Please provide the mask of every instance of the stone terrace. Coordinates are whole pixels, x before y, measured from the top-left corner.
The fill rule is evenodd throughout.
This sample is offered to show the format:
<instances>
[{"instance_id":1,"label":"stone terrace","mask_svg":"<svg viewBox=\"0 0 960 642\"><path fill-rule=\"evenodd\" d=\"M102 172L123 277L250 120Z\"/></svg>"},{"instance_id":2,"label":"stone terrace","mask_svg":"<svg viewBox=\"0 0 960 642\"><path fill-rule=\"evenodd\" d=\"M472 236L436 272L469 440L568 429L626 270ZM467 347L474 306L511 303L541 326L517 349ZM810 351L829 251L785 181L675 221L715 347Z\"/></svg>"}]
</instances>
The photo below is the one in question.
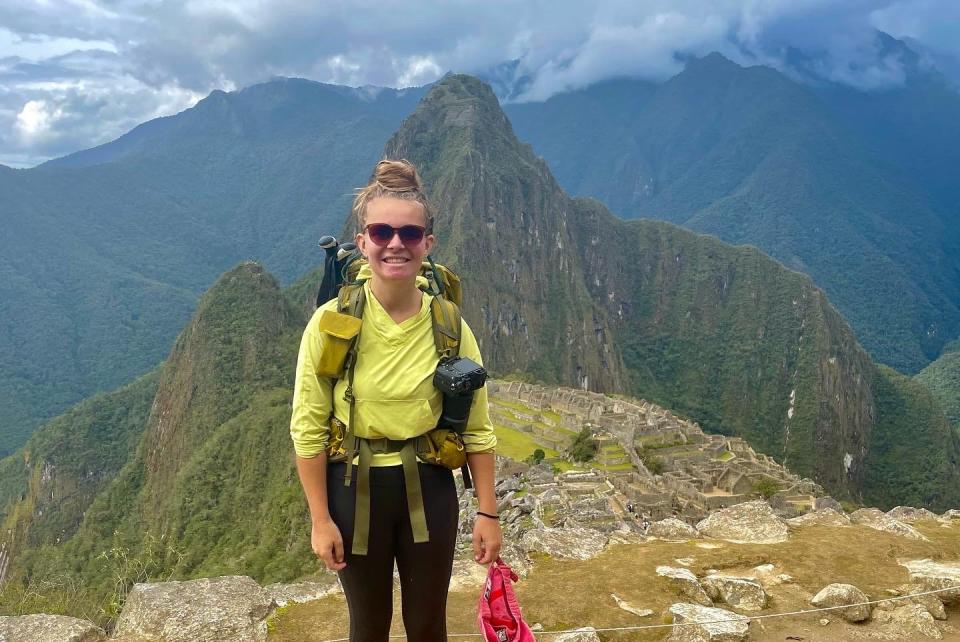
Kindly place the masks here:
<instances>
[{"instance_id":1,"label":"stone terrace","mask_svg":"<svg viewBox=\"0 0 960 642\"><path fill-rule=\"evenodd\" d=\"M628 511L654 520L674 515L693 523L715 510L757 498L758 485L779 489L770 502L790 517L813 509L824 490L811 480L799 478L768 456L756 452L741 438L705 434L696 423L678 417L668 410L644 401L614 398L599 393L516 382L489 381L491 412L494 423L526 434L540 446L563 453L576 433L585 427L590 429L598 449L592 472L578 480L573 472L558 476L557 483L565 502L590 503L590 513L600 520L604 501L610 518Z\"/></svg>"}]
</instances>

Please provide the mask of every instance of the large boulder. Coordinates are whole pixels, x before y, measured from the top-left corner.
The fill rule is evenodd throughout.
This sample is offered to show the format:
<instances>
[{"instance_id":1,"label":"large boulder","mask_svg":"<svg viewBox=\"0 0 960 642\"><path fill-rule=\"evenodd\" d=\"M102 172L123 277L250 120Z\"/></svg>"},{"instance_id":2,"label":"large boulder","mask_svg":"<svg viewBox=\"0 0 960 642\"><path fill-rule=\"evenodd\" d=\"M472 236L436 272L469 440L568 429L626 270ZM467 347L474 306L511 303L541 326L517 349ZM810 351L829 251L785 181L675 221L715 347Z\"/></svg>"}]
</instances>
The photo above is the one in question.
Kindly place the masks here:
<instances>
[{"instance_id":1,"label":"large boulder","mask_svg":"<svg viewBox=\"0 0 960 642\"><path fill-rule=\"evenodd\" d=\"M657 566L656 571L657 575L666 578L670 585L675 590L682 596L686 597L703 606L712 606L713 602L702 587L694 574L689 569L664 566Z\"/></svg>"},{"instance_id":2,"label":"large boulder","mask_svg":"<svg viewBox=\"0 0 960 642\"><path fill-rule=\"evenodd\" d=\"M760 500L739 504L713 513L697 524L697 529L706 536L738 543L777 543L786 541L788 537L788 529L784 521L776 516L772 508L765 501Z\"/></svg>"},{"instance_id":3,"label":"large boulder","mask_svg":"<svg viewBox=\"0 0 960 642\"><path fill-rule=\"evenodd\" d=\"M891 610L878 610L874 612L874 620L882 625L885 633L894 636L894 639L909 640L917 640L921 636L933 639L942 639L942 633L936 625L935 620L925 608L918 604L907 604Z\"/></svg>"},{"instance_id":4,"label":"large boulder","mask_svg":"<svg viewBox=\"0 0 960 642\"><path fill-rule=\"evenodd\" d=\"M885 513L890 517L904 523L912 524L918 521L930 520L933 521L942 521L941 517L925 508L918 508L902 506L898 506Z\"/></svg>"},{"instance_id":5,"label":"large boulder","mask_svg":"<svg viewBox=\"0 0 960 642\"><path fill-rule=\"evenodd\" d=\"M329 595L343 591L334 573L330 572L322 576L322 579L301 582L290 584L276 583L265 586L264 589L273 600L277 607L283 607L292 603L304 603L325 598Z\"/></svg>"},{"instance_id":6,"label":"large boulder","mask_svg":"<svg viewBox=\"0 0 960 642\"><path fill-rule=\"evenodd\" d=\"M893 518L876 508L864 508L853 512L850 516L851 521L856 524L860 524L883 532L887 532L908 538L913 540L924 541L928 539L911 526Z\"/></svg>"},{"instance_id":7,"label":"large boulder","mask_svg":"<svg viewBox=\"0 0 960 642\"><path fill-rule=\"evenodd\" d=\"M960 602L960 562L935 562L929 559L900 562L909 572L911 582L919 585L926 591L943 591L936 594L939 599L946 603Z\"/></svg>"},{"instance_id":8,"label":"large boulder","mask_svg":"<svg viewBox=\"0 0 960 642\"><path fill-rule=\"evenodd\" d=\"M683 541L700 538L701 535L697 529L678 519L674 518L668 518L652 523L648 528L646 534L650 537L654 537L665 540L674 541Z\"/></svg>"},{"instance_id":9,"label":"large boulder","mask_svg":"<svg viewBox=\"0 0 960 642\"><path fill-rule=\"evenodd\" d=\"M744 616L722 609L683 603L671 605L669 611L673 617L673 622L676 626L666 642L740 642L747 639L749 619Z\"/></svg>"},{"instance_id":10,"label":"large boulder","mask_svg":"<svg viewBox=\"0 0 960 642\"><path fill-rule=\"evenodd\" d=\"M267 619L276 607L272 597L251 578L243 576L222 577L135 585L128 595L115 630L115 637L142 638L160 640L167 642L265 642L267 637Z\"/></svg>"},{"instance_id":11,"label":"large boulder","mask_svg":"<svg viewBox=\"0 0 960 642\"><path fill-rule=\"evenodd\" d=\"M607 543L607 536L598 530L582 527L571 528L543 528L533 529L523 534L520 546L527 552L538 551L557 557L584 560L590 559L598 555L604 548Z\"/></svg>"},{"instance_id":12,"label":"large boulder","mask_svg":"<svg viewBox=\"0 0 960 642\"><path fill-rule=\"evenodd\" d=\"M920 584L904 584L888 591L898 598L881 602L875 606L875 610L894 610L906 604L916 604L921 606L930 613L933 618L939 620L947 620L947 615L943 602L934 594L928 594Z\"/></svg>"},{"instance_id":13,"label":"large boulder","mask_svg":"<svg viewBox=\"0 0 960 642\"><path fill-rule=\"evenodd\" d=\"M946 511L941 517L944 519L949 521L954 520L960 520L960 509L950 509Z\"/></svg>"},{"instance_id":14,"label":"large boulder","mask_svg":"<svg viewBox=\"0 0 960 642\"><path fill-rule=\"evenodd\" d=\"M794 528L812 526L833 526L837 527L850 526L850 519L844 514L831 508L822 508L791 519L785 520L788 526Z\"/></svg>"},{"instance_id":15,"label":"large boulder","mask_svg":"<svg viewBox=\"0 0 960 642\"><path fill-rule=\"evenodd\" d=\"M709 597L715 601L721 601L732 607L742 610L751 611L759 611L766 607L767 595L758 580L751 578L712 574L705 577L700 580L701 585Z\"/></svg>"},{"instance_id":16,"label":"large boulder","mask_svg":"<svg viewBox=\"0 0 960 642\"><path fill-rule=\"evenodd\" d=\"M869 597L858 588L850 584L834 583L825 587L811 600L811 604L818 608L824 608L849 606L849 608L834 611L849 622L859 622L870 618L871 612L871 606L864 603L869 601Z\"/></svg>"},{"instance_id":17,"label":"large boulder","mask_svg":"<svg viewBox=\"0 0 960 642\"><path fill-rule=\"evenodd\" d=\"M579 628L574 631L558 635L553 639L557 642L601 642L601 641L594 627L588 627Z\"/></svg>"},{"instance_id":18,"label":"large boulder","mask_svg":"<svg viewBox=\"0 0 960 642\"><path fill-rule=\"evenodd\" d=\"M103 629L88 621L66 616L41 614L32 614L22 616L0 617L0 642L105 642L107 638Z\"/></svg>"}]
</instances>

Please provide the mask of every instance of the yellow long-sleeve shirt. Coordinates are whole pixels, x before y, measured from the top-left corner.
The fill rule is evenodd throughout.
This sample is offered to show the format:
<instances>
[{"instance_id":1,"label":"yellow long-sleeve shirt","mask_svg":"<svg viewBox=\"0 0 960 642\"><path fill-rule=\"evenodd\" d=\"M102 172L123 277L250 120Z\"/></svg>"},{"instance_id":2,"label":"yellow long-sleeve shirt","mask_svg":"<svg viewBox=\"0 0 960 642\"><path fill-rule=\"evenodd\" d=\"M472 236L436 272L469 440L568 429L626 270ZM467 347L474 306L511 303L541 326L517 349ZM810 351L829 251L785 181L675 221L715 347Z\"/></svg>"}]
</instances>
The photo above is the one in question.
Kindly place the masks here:
<instances>
[{"instance_id":1,"label":"yellow long-sleeve shirt","mask_svg":"<svg viewBox=\"0 0 960 642\"><path fill-rule=\"evenodd\" d=\"M437 425L442 407L442 394L433 386L433 377L439 358L433 338L430 306L431 296L424 293L419 313L397 325L370 290L368 281L354 381L356 436L369 438L407 439L425 433ZM318 327L320 317L325 310L336 310L336 299L318 308L305 329L299 350L290 429L296 453L302 457L313 457L325 449L329 436L329 419L332 414L346 424L350 418L349 404L344 398L347 380L317 376L316 364L324 348L325 335ZM467 452L486 452L496 447L496 438L489 416L487 391L484 387L475 392L468 423L463 436ZM462 324L460 355L482 364L475 336L464 320ZM375 466L400 464L399 453L375 454L371 463Z\"/></svg>"}]
</instances>

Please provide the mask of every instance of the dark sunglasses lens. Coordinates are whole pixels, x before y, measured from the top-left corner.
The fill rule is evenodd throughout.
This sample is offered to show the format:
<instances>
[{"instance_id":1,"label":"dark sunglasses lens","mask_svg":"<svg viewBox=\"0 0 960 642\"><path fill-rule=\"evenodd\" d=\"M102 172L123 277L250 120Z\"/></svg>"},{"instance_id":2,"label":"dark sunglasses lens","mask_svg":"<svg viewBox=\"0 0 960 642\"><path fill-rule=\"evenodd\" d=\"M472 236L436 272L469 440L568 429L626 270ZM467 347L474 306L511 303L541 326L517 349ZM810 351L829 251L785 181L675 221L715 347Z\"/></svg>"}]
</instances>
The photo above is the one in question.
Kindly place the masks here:
<instances>
[{"instance_id":1,"label":"dark sunglasses lens","mask_svg":"<svg viewBox=\"0 0 960 642\"><path fill-rule=\"evenodd\" d=\"M398 230L401 242L405 245L415 245L420 243L424 236L424 229L417 226L409 225L403 226Z\"/></svg>"},{"instance_id":2,"label":"dark sunglasses lens","mask_svg":"<svg viewBox=\"0 0 960 642\"><path fill-rule=\"evenodd\" d=\"M392 239L394 232L391 226L384 224L372 224L367 227L367 231L370 238L375 244L384 245L388 244Z\"/></svg>"}]
</instances>

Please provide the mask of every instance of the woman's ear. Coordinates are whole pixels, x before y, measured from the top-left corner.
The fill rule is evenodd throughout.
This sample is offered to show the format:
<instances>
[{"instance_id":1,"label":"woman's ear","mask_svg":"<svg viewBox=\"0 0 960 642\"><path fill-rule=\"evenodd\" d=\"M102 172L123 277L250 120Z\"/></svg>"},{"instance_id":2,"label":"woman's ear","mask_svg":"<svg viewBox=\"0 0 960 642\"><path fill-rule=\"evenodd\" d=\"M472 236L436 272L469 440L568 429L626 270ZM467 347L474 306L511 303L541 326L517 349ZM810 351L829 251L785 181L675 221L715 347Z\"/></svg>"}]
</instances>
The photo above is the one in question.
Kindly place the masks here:
<instances>
[{"instance_id":1,"label":"woman's ear","mask_svg":"<svg viewBox=\"0 0 960 642\"><path fill-rule=\"evenodd\" d=\"M366 236L362 233L358 233L356 236L355 242L358 249L365 258L367 256L366 249Z\"/></svg>"},{"instance_id":2,"label":"woman's ear","mask_svg":"<svg viewBox=\"0 0 960 642\"><path fill-rule=\"evenodd\" d=\"M425 251L428 255L430 253L435 244L435 237L433 234L427 234L424 239L425 247Z\"/></svg>"}]
</instances>

